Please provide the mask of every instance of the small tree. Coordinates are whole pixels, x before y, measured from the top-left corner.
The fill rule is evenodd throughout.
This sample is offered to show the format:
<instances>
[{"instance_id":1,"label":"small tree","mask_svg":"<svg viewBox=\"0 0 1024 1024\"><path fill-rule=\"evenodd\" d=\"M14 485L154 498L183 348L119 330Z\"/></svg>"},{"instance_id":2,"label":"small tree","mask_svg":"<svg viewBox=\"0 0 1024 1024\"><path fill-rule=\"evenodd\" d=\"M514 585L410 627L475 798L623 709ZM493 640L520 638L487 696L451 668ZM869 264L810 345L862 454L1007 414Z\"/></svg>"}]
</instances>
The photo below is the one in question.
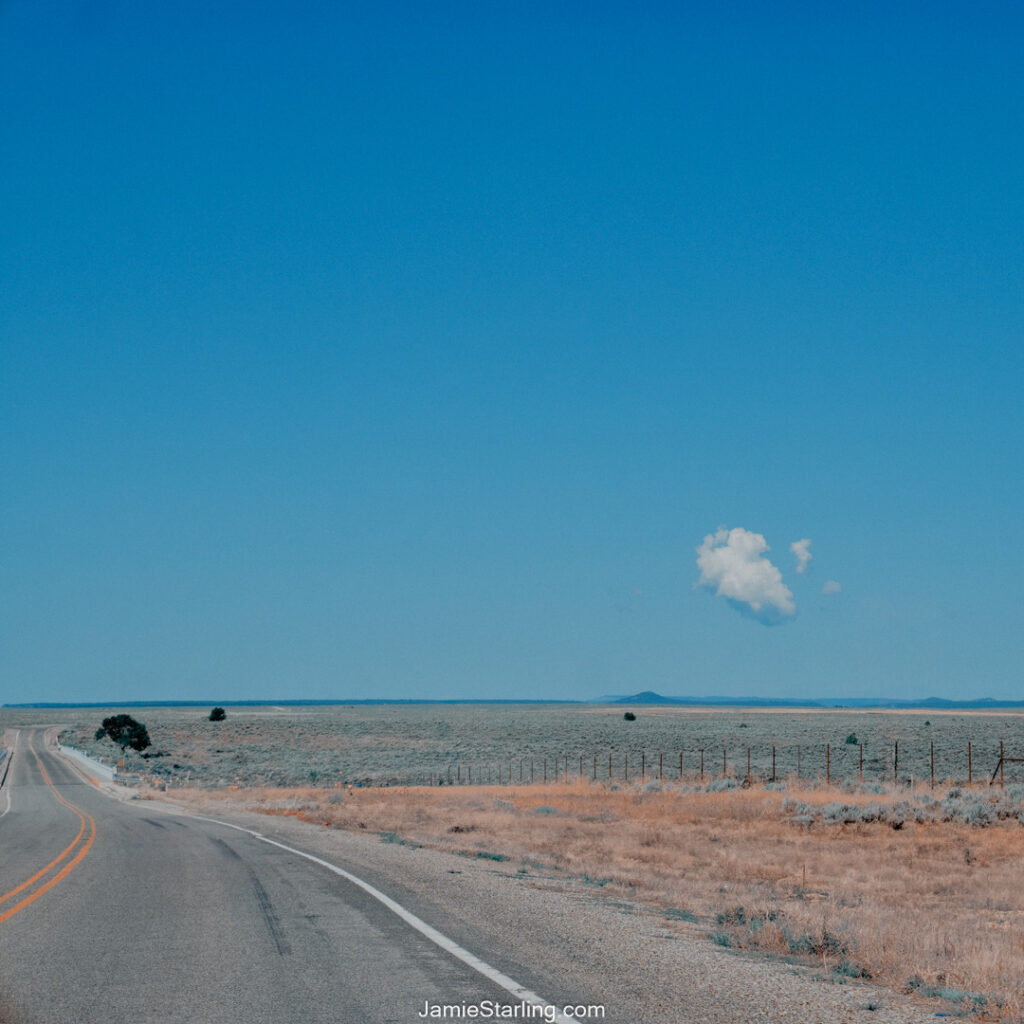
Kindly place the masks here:
<instances>
[{"instance_id":1,"label":"small tree","mask_svg":"<svg viewBox=\"0 0 1024 1024\"><path fill-rule=\"evenodd\" d=\"M139 753L151 745L149 736L146 727L126 714L119 714L104 719L101 726L96 730L95 739L99 740L107 737L121 747L123 753L128 746Z\"/></svg>"},{"instance_id":2,"label":"small tree","mask_svg":"<svg viewBox=\"0 0 1024 1024\"><path fill-rule=\"evenodd\" d=\"M226 712L224 708L216 705L211 711L209 715L209 721L214 722L224 721L226 717Z\"/></svg>"},{"instance_id":3,"label":"small tree","mask_svg":"<svg viewBox=\"0 0 1024 1024\"><path fill-rule=\"evenodd\" d=\"M635 721L636 715L630 711L626 711L623 717L625 721Z\"/></svg>"}]
</instances>

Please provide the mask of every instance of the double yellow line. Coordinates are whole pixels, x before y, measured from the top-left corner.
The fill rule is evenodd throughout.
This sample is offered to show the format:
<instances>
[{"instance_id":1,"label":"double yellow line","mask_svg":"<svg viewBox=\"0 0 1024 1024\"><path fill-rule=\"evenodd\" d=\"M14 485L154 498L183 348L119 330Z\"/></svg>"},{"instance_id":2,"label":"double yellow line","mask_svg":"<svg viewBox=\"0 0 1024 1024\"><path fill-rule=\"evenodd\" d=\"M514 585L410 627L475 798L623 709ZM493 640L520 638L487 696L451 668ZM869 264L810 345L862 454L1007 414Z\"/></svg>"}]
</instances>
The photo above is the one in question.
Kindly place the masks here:
<instances>
[{"instance_id":1,"label":"double yellow line","mask_svg":"<svg viewBox=\"0 0 1024 1024\"><path fill-rule=\"evenodd\" d=\"M29 746L42 776L58 802L69 809L79 818L80 827L73 841L51 862L17 887L0 896L0 924L21 911L68 876L89 852L96 834L95 820L87 813L63 797L52 781L35 749ZM5 910L3 904L27 891L21 899ZM42 884L35 885L53 871L57 872Z\"/></svg>"}]
</instances>

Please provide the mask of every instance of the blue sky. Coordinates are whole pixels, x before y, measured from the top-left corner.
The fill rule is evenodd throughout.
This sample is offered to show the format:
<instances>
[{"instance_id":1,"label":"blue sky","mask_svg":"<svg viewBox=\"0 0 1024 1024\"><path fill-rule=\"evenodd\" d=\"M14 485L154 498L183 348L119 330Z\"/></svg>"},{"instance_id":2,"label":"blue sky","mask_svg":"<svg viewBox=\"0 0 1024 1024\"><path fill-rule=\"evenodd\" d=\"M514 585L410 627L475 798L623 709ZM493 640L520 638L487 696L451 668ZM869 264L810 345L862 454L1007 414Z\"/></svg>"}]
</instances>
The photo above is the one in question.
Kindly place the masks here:
<instances>
[{"instance_id":1,"label":"blue sky","mask_svg":"<svg viewBox=\"0 0 1024 1024\"><path fill-rule=\"evenodd\" d=\"M0 701L388 697L586 697L651 689L675 695L1023 697L1022 386L1024 155L1021 11L1013 4L512 4L8 3L0 6L3 213L0 220ZM699 587L698 548L721 527L765 538L721 594L721 574ZM813 557L800 574L790 544L805 538Z\"/></svg>"}]
</instances>

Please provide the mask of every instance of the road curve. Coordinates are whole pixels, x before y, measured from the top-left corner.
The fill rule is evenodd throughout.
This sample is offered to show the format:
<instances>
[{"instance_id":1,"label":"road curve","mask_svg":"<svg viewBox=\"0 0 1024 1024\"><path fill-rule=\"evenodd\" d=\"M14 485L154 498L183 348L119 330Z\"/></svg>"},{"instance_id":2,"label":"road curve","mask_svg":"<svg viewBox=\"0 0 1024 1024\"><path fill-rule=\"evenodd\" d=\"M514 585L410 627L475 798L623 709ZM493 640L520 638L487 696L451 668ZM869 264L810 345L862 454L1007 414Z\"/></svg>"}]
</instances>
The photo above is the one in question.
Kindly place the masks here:
<instances>
[{"instance_id":1,"label":"road curve","mask_svg":"<svg viewBox=\"0 0 1024 1024\"><path fill-rule=\"evenodd\" d=\"M421 933L353 881L243 831L193 817L160 813L143 803L119 802L107 797L46 744L43 728L21 729L0 802L0 848L0 1024L139 1024L290 1024L401 1024L421 1020L426 1004L516 1004L507 991Z\"/></svg>"}]
</instances>

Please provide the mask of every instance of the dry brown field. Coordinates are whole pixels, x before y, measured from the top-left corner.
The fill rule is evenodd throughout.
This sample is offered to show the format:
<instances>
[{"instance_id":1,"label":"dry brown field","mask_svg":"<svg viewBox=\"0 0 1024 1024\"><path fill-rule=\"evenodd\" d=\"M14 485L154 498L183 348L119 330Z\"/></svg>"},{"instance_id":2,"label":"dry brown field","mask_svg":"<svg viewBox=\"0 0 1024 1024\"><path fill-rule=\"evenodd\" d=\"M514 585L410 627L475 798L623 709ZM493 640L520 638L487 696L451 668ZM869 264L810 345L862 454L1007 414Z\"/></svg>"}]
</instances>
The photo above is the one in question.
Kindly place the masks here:
<instances>
[{"instance_id":1,"label":"dry brown field","mask_svg":"<svg viewBox=\"0 0 1024 1024\"><path fill-rule=\"evenodd\" d=\"M835 978L870 978L880 985L941 1001L947 1011L997 1020L1019 1020L1024 1006L1024 888L1020 883L1024 831L1017 817L994 815L984 826L928 818L945 794L896 788L886 793L838 793L834 788L738 789L711 793L652 783L626 787L572 781L544 786L228 790L182 792L192 805L242 808L272 815L292 815L325 827L376 831L383 841L422 845L490 861L529 884L533 878L588 890L595 896L642 906L725 946L818 962ZM1008 808L1007 799L982 789L960 793L963 801ZM869 819L880 810L883 820L842 822L865 812ZM837 794L846 810L835 813Z\"/></svg>"}]
</instances>

